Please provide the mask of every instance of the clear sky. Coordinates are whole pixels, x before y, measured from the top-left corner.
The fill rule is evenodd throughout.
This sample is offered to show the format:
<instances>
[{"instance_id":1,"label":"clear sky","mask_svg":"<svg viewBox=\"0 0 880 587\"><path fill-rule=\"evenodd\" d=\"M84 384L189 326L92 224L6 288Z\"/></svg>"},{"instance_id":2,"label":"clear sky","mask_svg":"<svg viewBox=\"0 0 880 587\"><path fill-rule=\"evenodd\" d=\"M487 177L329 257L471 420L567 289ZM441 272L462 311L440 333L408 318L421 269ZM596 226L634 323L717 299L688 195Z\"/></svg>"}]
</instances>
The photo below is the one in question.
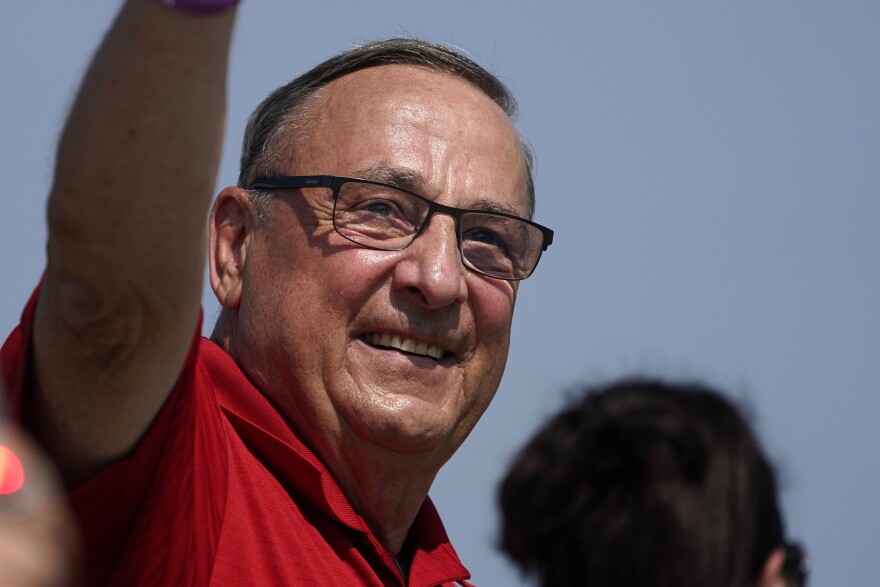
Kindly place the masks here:
<instances>
[{"instance_id":1,"label":"clear sky","mask_svg":"<svg viewBox=\"0 0 880 587\"><path fill-rule=\"evenodd\" d=\"M520 100L519 128L537 152L538 221L556 229L556 239L534 276L521 287L507 372L492 406L467 442L441 474L431 491L458 551L481 587L525 585L494 547L497 520L493 491L512 453L579 383L599 381L635 371L679 378L699 377L724 388L744 404L780 472L790 534L804 541L814 558L814 585L877 585L876 550L880 542L880 260L880 4L873 0L698 2L511 2L462 0L429 3L244 0L232 52L227 142L218 185L235 183L241 129L250 110L271 90L325 58L360 41L404 33L458 46L505 80ZM11 330L44 265L44 200L52 178L55 143L81 74L118 4L109 0L0 3L0 167L5 184L0 199L0 331ZM208 327L216 307L209 294L204 297Z\"/></svg>"}]
</instances>

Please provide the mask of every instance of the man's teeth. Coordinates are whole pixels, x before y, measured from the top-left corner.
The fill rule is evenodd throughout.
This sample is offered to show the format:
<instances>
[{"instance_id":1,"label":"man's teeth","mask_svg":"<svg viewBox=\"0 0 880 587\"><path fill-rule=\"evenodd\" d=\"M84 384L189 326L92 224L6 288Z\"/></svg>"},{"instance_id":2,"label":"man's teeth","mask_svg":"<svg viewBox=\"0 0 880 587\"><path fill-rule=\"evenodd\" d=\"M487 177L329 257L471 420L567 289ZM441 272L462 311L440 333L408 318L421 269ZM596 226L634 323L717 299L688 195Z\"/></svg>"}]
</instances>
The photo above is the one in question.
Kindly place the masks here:
<instances>
[{"instance_id":1,"label":"man's teeth","mask_svg":"<svg viewBox=\"0 0 880 587\"><path fill-rule=\"evenodd\" d=\"M379 346L397 349L408 353L432 357L437 360L441 359L444 353L443 349L436 345L432 345L396 335L390 335L386 333L369 333L364 336L366 342L374 346Z\"/></svg>"}]
</instances>

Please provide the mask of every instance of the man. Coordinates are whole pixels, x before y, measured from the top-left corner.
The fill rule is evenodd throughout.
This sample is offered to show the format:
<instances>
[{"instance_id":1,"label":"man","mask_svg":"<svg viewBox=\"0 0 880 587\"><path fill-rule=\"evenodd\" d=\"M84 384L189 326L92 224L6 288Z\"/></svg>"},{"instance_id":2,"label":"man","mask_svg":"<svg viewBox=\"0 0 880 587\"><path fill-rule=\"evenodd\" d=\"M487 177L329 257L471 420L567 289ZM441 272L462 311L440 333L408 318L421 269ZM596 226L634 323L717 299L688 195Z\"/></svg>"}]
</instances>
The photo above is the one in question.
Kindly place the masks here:
<instances>
[{"instance_id":1,"label":"man","mask_svg":"<svg viewBox=\"0 0 880 587\"><path fill-rule=\"evenodd\" d=\"M440 466L454 453L489 404L503 372L518 281L530 275L553 233L529 221L533 209L530 160L509 118L513 103L501 84L468 60L440 47L406 40L376 44L333 59L273 94L254 114L246 133L239 186L225 188L215 200L209 223L209 275L222 310L211 341L192 338L198 326L204 216L217 166L231 9L198 16L160 6L153 0L128 0L91 66L63 134L49 207L49 261L41 287L2 353L14 397L23 395L23 417L56 459L73 491L70 500L84 527L88 582L95 584L443 585L468 579L426 494Z\"/></svg>"}]
</instances>

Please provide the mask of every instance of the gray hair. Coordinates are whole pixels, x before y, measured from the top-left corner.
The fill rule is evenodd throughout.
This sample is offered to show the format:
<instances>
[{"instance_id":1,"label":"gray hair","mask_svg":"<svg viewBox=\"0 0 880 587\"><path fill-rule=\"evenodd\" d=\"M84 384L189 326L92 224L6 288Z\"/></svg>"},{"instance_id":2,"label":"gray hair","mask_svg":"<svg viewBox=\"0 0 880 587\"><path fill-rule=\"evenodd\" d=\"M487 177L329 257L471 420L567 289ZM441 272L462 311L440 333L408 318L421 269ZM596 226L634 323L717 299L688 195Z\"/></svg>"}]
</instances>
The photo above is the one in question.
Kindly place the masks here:
<instances>
[{"instance_id":1,"label":"gray hair","mask_svg":"<svg viewBox=\"0 0 880 587\"><path fill-rule=\"evenodd\" d=\"M334 80L354 72L372 67L396 64L421 66L457 77L475 86L496 103L513 120L517 109L515 98L500 80L469 58L454 50L445 46L413 38L394 38L369 43L338 54L272 92L256 109L249 118L243 139L238 186L245 189L255 177L273 175L287 157L282 156L283 147L302 139L310 128L311 118L308 114L314 99L327 84ZM528 144L520 138L527 175L527 211L529 219L534 215L535 201L533 175L534 157ZM251 198L258 215L263 218L268 208L268 197L255 192Z\"/></svg>"}]
</instances>

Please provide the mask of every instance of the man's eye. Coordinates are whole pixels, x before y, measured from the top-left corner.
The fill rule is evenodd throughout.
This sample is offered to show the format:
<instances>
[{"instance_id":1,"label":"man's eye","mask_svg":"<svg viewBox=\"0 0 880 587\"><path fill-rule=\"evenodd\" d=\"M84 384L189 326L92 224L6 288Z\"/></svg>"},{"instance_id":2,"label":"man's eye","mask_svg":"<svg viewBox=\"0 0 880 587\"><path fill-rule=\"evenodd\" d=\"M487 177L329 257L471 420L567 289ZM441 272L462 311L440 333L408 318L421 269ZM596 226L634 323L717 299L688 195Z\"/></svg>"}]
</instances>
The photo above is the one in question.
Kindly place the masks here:
<instances>
[{"instance_id":1,"label":"man's eye","mask_svg":"<svg viewBox=\"0 0 880 587\"><path fill-rule=\"evenodd\" d=\"M380 216L396 216L398 213L397 208L387 201L381 200L372 200L374 201L366 202L361 205L361 209L367 212Z\"/></svg>"},{"instance_id":2,"label":"man's eye","mask_svg":"<svg viewBox=\"0 0 880 587\"><path fill-rule=\"evenodd\" d=\"M467 230L462 236L462 240L471 243L478 243L489 246L497 247L506 251L508 247L504 238L495 231L488 228L480 227Z\"/></svg>"}]
</instances>

